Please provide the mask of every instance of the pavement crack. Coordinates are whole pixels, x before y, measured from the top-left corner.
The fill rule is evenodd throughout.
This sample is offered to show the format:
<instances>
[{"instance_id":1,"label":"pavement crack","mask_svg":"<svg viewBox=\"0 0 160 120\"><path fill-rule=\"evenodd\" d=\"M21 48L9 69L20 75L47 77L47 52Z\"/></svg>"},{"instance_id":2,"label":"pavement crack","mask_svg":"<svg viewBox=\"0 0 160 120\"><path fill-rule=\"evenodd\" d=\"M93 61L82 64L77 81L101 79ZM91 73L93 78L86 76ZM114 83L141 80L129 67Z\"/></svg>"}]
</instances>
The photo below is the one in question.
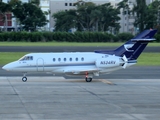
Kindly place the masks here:
<instances>
[{"instance_id":1,"label":"pavement crack","mask_svg":"<svg viewBox=\"0 0 160 120\"><path fill-rule=\"evenodd\" d=\"M10 85L15 93L14 95L17 95L19 99L21 102L21 103L24 107L30 119L33 120L30 114L22 100L14 87L8 78L9 77L6 77Z\"/></svg>"},{"instance_id":2,"label":"pavement crack","mask_svg":"<svg viewBox=\"0 0 160 120\"><path fill-rule=\"evenodd\" d=\"M100 95L96 94L93 92L81 86L80 86L82 89L86 91L92 95L97 97L99 99L106 103L107 103L109 102L99 96Z\"/></svg>"}]
</instances>

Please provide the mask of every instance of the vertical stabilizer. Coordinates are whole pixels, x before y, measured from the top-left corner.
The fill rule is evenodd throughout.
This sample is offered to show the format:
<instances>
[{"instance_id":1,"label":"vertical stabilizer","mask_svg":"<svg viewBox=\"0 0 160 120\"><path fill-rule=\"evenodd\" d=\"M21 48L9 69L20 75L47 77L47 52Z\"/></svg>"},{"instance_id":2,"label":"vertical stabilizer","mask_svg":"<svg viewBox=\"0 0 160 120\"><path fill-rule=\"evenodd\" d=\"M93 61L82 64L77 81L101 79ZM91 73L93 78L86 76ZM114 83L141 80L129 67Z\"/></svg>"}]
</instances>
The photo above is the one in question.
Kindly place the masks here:
<instances>
[{"instance_id":1,"label":"vertical stabilizer","mask_svg":"<svg viewBox=\"0 0 160 120\"><path fill-rule=\"evenodd\" d=\"M135 60L136 60L143 51L149 42L156 40L152 37L156 34L157 30L146 30L142 32L132 39L128 41L124 44L116 49L117 50L111 51L94 51L97 53L111 54L115 54L114 55L123 57L125 55L128 59Z\"/></svg>"}]
</instances>

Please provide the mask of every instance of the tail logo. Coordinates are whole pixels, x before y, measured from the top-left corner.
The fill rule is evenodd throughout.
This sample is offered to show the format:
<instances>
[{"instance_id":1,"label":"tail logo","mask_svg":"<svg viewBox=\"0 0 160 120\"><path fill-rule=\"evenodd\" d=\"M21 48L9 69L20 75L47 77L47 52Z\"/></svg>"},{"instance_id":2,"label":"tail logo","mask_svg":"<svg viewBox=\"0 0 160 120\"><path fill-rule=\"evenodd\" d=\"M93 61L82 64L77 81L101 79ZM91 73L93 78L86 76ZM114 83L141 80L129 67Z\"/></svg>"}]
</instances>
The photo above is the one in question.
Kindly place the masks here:
<instances>
[{"instance_id":1,"label":"tail logo","mask_svg":"<svg viewBox=\"0 0 160 120\"><path fill-rule=\"evenodd\" d=\"M134 44L125 44L124 46L125 50L129 52L133 52L135 50L129 50L129 48L132 48Z\"/></svg>"}]
</instances>

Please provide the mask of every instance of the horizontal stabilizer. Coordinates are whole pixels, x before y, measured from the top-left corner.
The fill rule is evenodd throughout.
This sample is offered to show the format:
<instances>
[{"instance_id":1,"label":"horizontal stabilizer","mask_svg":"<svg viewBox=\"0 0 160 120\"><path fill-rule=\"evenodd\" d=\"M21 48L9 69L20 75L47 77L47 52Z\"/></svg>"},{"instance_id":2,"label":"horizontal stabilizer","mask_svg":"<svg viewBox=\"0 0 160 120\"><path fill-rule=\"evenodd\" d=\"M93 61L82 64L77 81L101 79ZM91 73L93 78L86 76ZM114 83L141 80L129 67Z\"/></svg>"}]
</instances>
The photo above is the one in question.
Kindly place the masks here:
<instances>
[{"instance_id":1,"label":"horizontal stabilizer","mask_svg":"<svg viewBox=\"0 0 160 120\"><path fill-rule=\"evenodd\" d=\"M155 41L157 39L152 38L150 39L131 39L132 42L146 42Z\"/></svg>"}]
</instances>

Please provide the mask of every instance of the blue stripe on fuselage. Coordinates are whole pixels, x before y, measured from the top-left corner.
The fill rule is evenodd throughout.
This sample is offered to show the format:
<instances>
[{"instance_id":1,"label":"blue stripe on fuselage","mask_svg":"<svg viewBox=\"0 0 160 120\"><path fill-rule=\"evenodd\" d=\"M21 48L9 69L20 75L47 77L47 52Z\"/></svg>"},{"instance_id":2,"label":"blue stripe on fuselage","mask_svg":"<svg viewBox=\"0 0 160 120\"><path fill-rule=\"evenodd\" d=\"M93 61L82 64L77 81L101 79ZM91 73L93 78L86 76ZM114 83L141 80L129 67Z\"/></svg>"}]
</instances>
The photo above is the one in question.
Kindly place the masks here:
<instances>
[{"instance_id":1,"label":"blue stripe on fuselage","mask_svg":"<svg viewBox=\"0 0 160 120\"><path fill-rule=\"evenodd\" d=\"M70 64L64 63L66 64L62 63L64 64L58 63L58 64L44 65L46 64L42 65L38 65L38 67L60 67L65 66L63 67L70 66L91 66L95 65L95 62L91 63L84 63L76 64L78 63L74 64L72 64L68 63ZM31 65L29 66L19 66L16 68L22 68L25 67L23 68L32 67L37 67L37 65Z\"/></svg>"}]
</instances>

